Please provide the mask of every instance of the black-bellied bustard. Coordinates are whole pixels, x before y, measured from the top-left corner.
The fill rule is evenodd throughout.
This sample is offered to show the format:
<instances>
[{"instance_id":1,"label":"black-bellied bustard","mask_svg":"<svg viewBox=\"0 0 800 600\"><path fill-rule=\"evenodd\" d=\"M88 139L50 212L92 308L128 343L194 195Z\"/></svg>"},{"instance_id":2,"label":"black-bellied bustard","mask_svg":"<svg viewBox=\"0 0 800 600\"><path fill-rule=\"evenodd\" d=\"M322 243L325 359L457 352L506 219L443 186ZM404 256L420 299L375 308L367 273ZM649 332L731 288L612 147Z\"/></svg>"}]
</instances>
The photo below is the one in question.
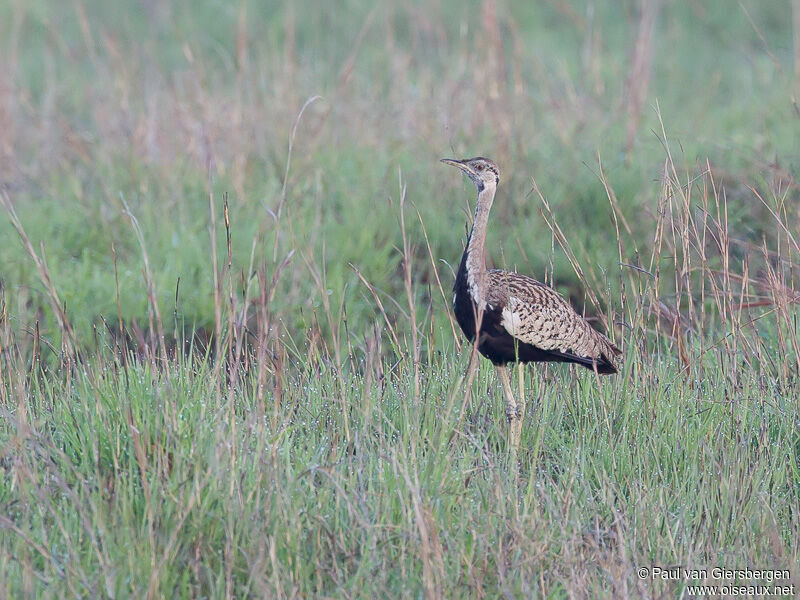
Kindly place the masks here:
<instances>
[{"instance_id":1,"label":"black-bellied bustard","mask_svg":"<svg viewBox=\"0 0 800 600\"><path fill-rule=\"evenodd\" d=\"M461 160L441 159L444 163L459 167L477 186L478 194L473 225L456 275L453 300L456 319L467 338L474 344L477 330L477 350L494 364L503 387L512 450L518 447L525 408L524 394L516 401L511 385L507 364L516 362L520 364L545 361L576 363L602 374L616 374L619 365L614 360L621 352L606 336L594 329L553 289L529 277L512 272L486 268L486 233L489 214L499 182L499 169L492 160L482 157Z\"/></svg>"}]
</instances>

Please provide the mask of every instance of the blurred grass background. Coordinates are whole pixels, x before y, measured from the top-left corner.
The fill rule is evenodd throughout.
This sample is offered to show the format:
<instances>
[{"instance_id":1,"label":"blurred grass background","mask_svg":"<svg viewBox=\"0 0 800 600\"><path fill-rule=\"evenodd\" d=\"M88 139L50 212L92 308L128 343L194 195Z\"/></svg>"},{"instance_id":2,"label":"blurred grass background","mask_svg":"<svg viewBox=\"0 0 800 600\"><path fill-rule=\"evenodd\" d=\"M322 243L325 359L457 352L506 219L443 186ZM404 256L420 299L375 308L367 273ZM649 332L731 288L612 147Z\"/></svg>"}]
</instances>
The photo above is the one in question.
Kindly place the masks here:
<instances>
[{"instance_id":1,"label":"blurred grass background","mask_svg":"<svg viewBox=\"0 0 800 600\"><path fill-rule=\"evenodd\" d=\"M487 154L498 160L504 175L489 240L494 264L516 265L543 278L553 258L562 290L582 299L541 218L530 185L534 177L570 236L598 266L613 268L617 244L609 238L609 204L597 175L599 158L641 250L650 243L667 142L688 179L703 171L707 158L731 196L729 219L735 236L758 244L774 230L764 209L745 186L754 185L765 193L796 170L800 152L789 2L741 4L664 2L653 5L653 24L643 23L637 3L538 2L523 6L488 3L367 4L142 2L9 2L0 7L3 44L1 177L34 244L44 242L54 282L76 328L87 334L98 316L116 314L111 243L117 246L122 314L143 321L146 313L141 251L122 205L126 202L141 225L164 315L171 313L177 278L181 278L178 310L188 323L207 328L213 318L209 237L209 193L214 193L217 217L223 192L229 194L236 270L247 269L253 239L256 261L273 255L276 234L281 258L297 245L326 268L328 286L337 297L358 285L349 261L391 295L398 295L395 212L388 200L399 196L398 171L429 230L435 258L455 264L462 248L470 190L438 166L438 157ZM34 269L5 221L0 226L2 275L17 316L29 327L43 304ZM286 308L319 302L299 256L277 299ZM286 185L285 220L276 228L291 128L306 99L319 94L299 123ZM351 319L361 327L371 318L371 308L351 301ZM427 281L429 269L422 260L414 277ZM420 239L417 219L410 219L410 237ZM303 325L291 318L288 329L294 334Z\"/></svg>"},{"instance_id":2,"label":"blurred grass background","mask_svg":"<svg viewBox=\"0 0 800 600\"><path fill-rule=\"evenodd\" d=\"M684 582L640 581L638 566L787 568L798 584L800 485L797 312L800 133L800 4L795 0L724 2L550 0L533 2L213 2L8 0L0 4L0 243L0 586L9 597L434 597L667 598L684 594ZM470 391L462 390L466 357L448 323L452 274L463 248L474 190L438 158L488 155L501 165L501 183L489 230L490 261L550 282L625 347L625 370L598 389L591 374L560 367L528 368L529 411L518 465L507 463L500 395L485 363Z\"/></svg>"}]
</instances>

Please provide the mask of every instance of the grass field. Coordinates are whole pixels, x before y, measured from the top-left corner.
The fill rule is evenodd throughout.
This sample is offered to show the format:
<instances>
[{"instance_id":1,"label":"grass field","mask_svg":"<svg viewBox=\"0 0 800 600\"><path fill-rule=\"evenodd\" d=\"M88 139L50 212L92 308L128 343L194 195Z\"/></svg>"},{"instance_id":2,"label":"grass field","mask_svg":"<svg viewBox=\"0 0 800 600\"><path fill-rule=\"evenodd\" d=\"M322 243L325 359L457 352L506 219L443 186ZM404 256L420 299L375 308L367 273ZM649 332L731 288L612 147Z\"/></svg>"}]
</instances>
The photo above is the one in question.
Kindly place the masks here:
<instances>
[{"instance_id":1,"label":"grass field","mask_svg":"<svg viewBox=\"0 0 800 600\"><path fill-rule=\"evenodd\" d=\"M7 0L0 13L0 597L164 598L374 597L691 598L692 583L800 586L800 185L800 2L571 1L505 2L212 2ZM502 170L488 241L492 265L531 274L553 285L624 349L622 372L599 383L593 373L565 365L529 366L523 373L528 405L519 455L509 455L500 382L484 360L470 386L464 377L470 352L452 321L450 290L471 217L474 187L438 158L490 155ZM780 570L772 582L766 573L714 581L711 568ZM706 570L710 577L661 580L654 567Z\"/></svg>"}]
</instances>

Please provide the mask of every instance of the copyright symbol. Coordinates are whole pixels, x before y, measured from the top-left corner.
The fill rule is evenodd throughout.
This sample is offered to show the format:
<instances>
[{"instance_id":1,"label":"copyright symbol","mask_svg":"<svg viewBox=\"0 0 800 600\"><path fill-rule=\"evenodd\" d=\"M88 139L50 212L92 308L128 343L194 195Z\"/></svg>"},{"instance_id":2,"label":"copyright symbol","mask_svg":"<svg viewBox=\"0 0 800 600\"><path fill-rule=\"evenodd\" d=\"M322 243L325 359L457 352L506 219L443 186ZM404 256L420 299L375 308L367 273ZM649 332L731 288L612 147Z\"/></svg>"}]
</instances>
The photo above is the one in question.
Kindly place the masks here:
<instances>
[{"instance_id":1,"label":"copyright symbol","mask_svg":"<svg viewBox=\"0 0 800 600\"><path fill-rule=\"evenodd\" d=\"M642 579L647 579L649 575L649 571L648 567L640 567L637 572L639 578Z\"/></svg>"}]
</instances>

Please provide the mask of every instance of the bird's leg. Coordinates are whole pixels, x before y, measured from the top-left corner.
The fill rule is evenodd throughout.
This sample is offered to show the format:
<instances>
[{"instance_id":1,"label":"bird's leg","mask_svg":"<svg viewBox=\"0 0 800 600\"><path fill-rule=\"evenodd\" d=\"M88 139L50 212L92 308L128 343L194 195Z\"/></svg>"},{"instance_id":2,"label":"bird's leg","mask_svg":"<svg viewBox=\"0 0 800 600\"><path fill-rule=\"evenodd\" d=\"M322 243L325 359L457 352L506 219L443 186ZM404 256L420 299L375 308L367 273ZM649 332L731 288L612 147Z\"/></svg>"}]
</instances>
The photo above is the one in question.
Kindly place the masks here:
<instances>
[{"instance_id":1,"label":"bird's leg","mask_svg":"<svg viewBox=\"0 0 800 600\"><path fill-rule=\"evenodd\" d=\"M507 368L503 366L496 366L497 371L503 387L506 407L506 414L509 424L509 442L511 451L515 455L519 445L521 430L521 420L519 415L517 402L516 402L511 384L509 373Z\"/></svg>"},{"instance_id":2,"label":"bird's leg","mask_svg":"<svg viewBox=\"0 0 800 600\"><path fill-rule=\"evenodd\" d=\"M518 378L519 396L517 409L520 420L524 419L526 408L526 401L524 377L524 364L520 362L518 365Z\"/></svg>"},{"instance_id":3,"label":"bird's leg","mask_svg":"<svg viewBox=\"0 0 800 600\"><path fill-rule=\"evenodd\" d=\"M502 383L505 401L506 415L509 423L516 419L518 415L518 409L516 400L514 396L507 367L501 366L496 366L497 373Z\"/></svg>"}]
</instances>

